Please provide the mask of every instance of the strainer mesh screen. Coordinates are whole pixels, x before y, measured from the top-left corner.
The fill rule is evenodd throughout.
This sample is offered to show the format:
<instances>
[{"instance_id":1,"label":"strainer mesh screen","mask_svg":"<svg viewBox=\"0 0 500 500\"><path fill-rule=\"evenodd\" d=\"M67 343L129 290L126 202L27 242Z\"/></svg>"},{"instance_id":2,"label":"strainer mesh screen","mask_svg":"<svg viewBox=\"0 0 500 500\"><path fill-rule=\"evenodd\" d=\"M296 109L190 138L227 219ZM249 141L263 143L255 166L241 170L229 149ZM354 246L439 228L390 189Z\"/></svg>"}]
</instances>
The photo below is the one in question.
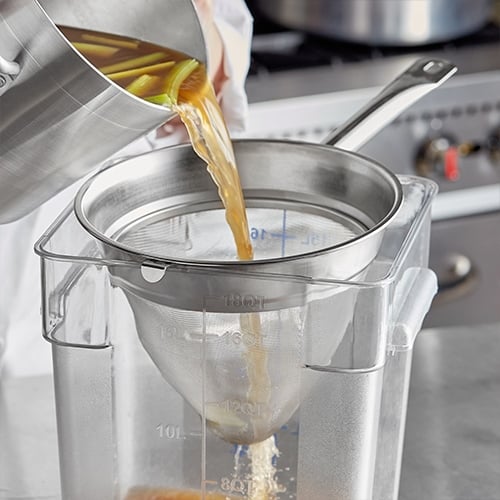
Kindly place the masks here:
<instances>
[{"instance_id":1,"label":"strainer mesh screen","mask_svg":"<svg viewBox=\"0 0 500 500\"><path fill-rule=\"evenodd\" d=\"M226 261L236 260L235 246L222 209L216 209L176 216L145 218L132 226L123 229L116 238L120 243L146 254L164 257L198 260ZM328 211L328 216L290 209L262 208L248 208L249 229L256 260L298 255L340 244L364 233L366 228L352 219L332 211Z\"/></svg>"}]
</instances>

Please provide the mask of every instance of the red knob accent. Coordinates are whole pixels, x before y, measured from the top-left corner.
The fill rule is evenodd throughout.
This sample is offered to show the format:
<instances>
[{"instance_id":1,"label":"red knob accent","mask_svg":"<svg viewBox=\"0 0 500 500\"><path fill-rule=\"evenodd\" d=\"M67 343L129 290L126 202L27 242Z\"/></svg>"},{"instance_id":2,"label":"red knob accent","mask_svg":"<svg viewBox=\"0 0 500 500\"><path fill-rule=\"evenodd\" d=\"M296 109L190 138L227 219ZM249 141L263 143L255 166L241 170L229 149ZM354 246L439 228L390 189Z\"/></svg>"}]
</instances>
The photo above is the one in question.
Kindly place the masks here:
<instances>
[{"instance_id":1,"label":"red knob accent","mask_svg":"<svg viewBox=\"0 0 500 500\"><path fill-rule=\"evenodd\" d=\"M452 181L456 181L460 177L459 162L459 153L458 148L454 146L450 146L444 153L444 175L446 179Z\"/></svg>"}]
</instances>

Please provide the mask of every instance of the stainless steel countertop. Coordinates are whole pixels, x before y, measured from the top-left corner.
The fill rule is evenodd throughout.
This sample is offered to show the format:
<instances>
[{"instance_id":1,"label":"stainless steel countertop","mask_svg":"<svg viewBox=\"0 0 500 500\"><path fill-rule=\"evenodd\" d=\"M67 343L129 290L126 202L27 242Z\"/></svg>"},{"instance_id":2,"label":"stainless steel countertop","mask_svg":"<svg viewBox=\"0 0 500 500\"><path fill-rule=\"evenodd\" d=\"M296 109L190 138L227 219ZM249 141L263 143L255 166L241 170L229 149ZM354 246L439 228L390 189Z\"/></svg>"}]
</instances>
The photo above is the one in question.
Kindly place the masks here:
<instances>
[{"instance_id":1,"label":"stainless steel countertop","mask_svg":"<svg viewBox=\"0 0 500 500\"><path fill-rule=\"evenodd\" d=\"M473 327L433 329L425 330L418 335L414 351L400 492L400 500L500 500L500 324ZM0 500L24 499L59 500L59 494L55 415L51 376L45 376L5 380L0 385Z\"/></svg>"},{"instance_id":2,"label":"stainless steel countertop","mask_svg":"<svg viewBox=\"0 0 500 500\"><path fill-rule=\"evenodd\" d=\"M500 500L500 323L486 326L427 330L422 331L417 338L414 351L400 492L400 500Z\"/></svg>"},{"instance_id":3,"label":"stainless steel countertop","mask_svg":"<svg viewBox=\"0 0 500 500\"><path fill-rule=\"evenodd\" d=\"M0 500L60 500L59 472L53 384L51 375L33 377L15 378L4 380L0 385Z\"/></svg>"}]
</instances>

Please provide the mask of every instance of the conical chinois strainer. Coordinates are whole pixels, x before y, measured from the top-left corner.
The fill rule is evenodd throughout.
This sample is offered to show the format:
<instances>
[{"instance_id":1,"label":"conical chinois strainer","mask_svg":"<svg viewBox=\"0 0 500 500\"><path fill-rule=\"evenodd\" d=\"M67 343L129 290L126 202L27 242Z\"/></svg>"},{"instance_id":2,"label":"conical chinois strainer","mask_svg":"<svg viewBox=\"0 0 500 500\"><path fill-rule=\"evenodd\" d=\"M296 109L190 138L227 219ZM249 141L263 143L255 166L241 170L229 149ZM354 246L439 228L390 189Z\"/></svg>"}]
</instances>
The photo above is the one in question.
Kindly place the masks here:
<instances>
[{"instance_id":1,"label":"conical chinois strainer","mask_svg":"<svg viewBox=\"0 0 500 500\"><path fill-rule=\"evenodd\" d=\"M224 439L242 444L263 441L287 421L300 404L299 379L304 360L303 352L304 336L315 335L306 314L321 314L321 308L336 308L338 323L316 348L326 364L342 339L356 297L351 294L334 293L335 297L311 297L305 285L308 279L348 280L361 274L376 256L384 231L402 204L402 191L398 179L383 167L361 156L328 146L286 141L235 141L234 147L247 207L255 260L246 262L237 261L233 239L227 227L217 190L200 160L189 145L164 149L125 160L97 174L82 187L75 201L75 213L85 229L100 241L106 260L118 263L110 268L114 284L123 290L132 308L141 342L163 375ZM335 131L328 142L354 149L415 100L439 84L456 70L450 63L428 59L414 64L348 123Z\"/></svg>"}]
</instances>

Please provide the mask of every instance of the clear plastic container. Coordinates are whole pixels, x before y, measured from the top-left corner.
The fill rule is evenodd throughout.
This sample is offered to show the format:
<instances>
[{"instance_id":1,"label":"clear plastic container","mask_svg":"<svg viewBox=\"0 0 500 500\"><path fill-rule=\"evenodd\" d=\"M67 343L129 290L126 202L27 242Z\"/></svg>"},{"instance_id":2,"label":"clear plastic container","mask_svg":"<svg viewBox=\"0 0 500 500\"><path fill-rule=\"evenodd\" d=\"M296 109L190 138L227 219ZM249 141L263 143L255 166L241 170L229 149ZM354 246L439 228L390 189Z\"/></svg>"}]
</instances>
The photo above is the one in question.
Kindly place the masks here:
<instances>
[{"instance_id":1,"label":"clear plastic container","mask_svg":"<svg viewBox=\"0 0 500 500\"><path fill-rule=\"evenodd\" d=\"M253 340L239 327L239 304L254 304L261 322L264 341L271 353L269 365L273 394L281 398L271 417L278 423L272 434L279 452L272 457L276 498L306 500L384 500L397 499L413 342L436 291L435 275L427 268L431 205L436 189L432 182L412 177L400 177L404 195L403 206L386 230L378 255L361 276L351 281L315 280L292 276L238 274L237 279L255 281L263 296L240 296L234 288L224 297L206 297L207 308L199 311L165 310L165 306L148 304L148 327L154 326L171 360L170 374L160 372L137 332L144 329L118 279L116 268L137 265L124 259L106 260L97 241L82 228L70 206L45 233L36 246L42 262L44 337L53 344L53 350L62 490L64 500L160 498L160 489L197 491L209 499L257 498L248 446L220 439L214 426L214 414L233 423L255 419L262 409L243 400L238 394L239 379L229 369L231 359L241 359ZM262 310L259 305L277 280L291 280L300 285L300 299L288 308ZM188 270L208 280L222 277L220 273L201 267ZM216 313L219 300L234 306L232 313ZM156 488L156 496L140 496L139 490ZM167 270L164 280L172 273L187 272L182 269Z\"/></svg>"}]
</instances>

